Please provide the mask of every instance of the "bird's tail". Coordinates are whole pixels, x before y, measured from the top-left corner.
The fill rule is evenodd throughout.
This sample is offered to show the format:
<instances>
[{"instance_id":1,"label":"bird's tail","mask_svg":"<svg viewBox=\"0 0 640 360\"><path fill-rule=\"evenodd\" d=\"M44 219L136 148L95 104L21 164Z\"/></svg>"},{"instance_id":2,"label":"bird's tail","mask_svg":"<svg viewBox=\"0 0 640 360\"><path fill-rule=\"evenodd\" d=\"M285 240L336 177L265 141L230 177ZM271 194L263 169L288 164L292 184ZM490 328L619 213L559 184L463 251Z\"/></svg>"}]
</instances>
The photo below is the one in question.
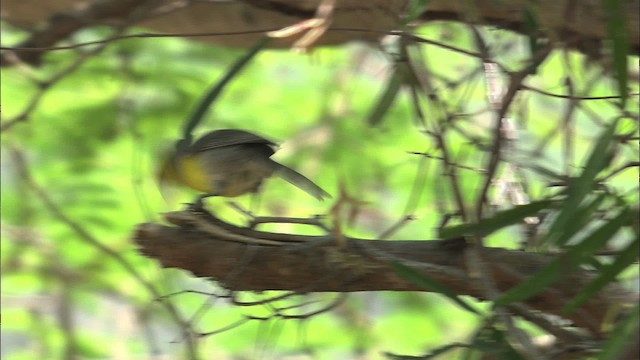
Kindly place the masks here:
<instances>
[{"instance_id":1,"label":"bird's tail","mask_svg":"<svg viewBox=\"0 0 640 360\"><path fill-rule=\"evenodd\" d=\"M332 198L329 194L305 176L290 168L284 165L278 163L272 160L274 167L274 172L279 176L288 182L299 188L321 201L325 198Z\"/></svg>"}]
</instances>

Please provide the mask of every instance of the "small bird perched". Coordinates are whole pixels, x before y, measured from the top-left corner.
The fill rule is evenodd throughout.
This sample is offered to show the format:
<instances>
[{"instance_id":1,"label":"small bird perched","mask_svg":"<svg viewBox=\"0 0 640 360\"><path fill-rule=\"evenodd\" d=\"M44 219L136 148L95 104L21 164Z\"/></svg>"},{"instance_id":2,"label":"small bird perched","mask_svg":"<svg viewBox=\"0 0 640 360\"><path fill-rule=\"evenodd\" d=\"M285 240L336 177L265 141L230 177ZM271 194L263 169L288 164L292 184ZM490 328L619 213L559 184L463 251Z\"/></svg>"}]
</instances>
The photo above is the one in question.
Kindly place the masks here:
<instances>
[{"instance_id":1,"label":"small bird perched","mask_svg":"<svg viewBox=\"0 0 640 360\"><path fill-rule=\"evenodd\" d=\"M161 183L177 183L205 193L200 199L211 196L235 197L250 192L257 192L263 180L275 174L318 199L331 198L329 194L303 175L294 170L271 159L277 145L273 142L255 134L246 131L234 129L224 129L210 132L200 138L192 144L177 147L176 151L169 156L162 166L159 176Z\"/></svg>"}]
</instances>

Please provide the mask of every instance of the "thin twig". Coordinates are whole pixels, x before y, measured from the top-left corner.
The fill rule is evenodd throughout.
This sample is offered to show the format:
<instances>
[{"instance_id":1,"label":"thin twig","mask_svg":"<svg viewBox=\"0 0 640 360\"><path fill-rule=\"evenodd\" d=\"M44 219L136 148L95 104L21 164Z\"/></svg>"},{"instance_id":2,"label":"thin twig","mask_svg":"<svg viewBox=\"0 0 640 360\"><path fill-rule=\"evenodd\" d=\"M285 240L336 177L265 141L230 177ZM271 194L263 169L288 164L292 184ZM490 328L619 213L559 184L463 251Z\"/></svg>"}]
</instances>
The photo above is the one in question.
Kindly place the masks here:
<instances>
[{"instance_id":1,"label":"thin twig","mask_svg":"<svg viewBox=\"0 0 640 360\"><path fill-rule=\"evenodd\" d=\"M63 211L50 197L47 191L36 183L32 176L23 154L18 148L13 148L11 152L14 162L22 180L35 194L42 202L52 215L66 225L77 234L79 239L102 252L119 264L156 299L161 298L161 295L152 284L145 279L132 264L127 261L123 256L97 239L78 223L66 215ZM177 323L183 326L183 333L187 342L187 347L190 358L196 360L196 344L190 335L191 330L183 320L178 311L171 302L162 302L162 304Z\"/></svg>"},{"instance_id":2,"label":"thin twig","mask_svg":"<svg viewBox=\"0 0 640 360\"><path fill-rule=\"evenodd\" d=\"M502 127L503 120L524 80L527 76L537 69L539 65L543 62L552 51L552 47L548 45L540 50L531 60L530 64L518 72L511 74L509 84L507 89L500 101L500 106L495 117L495 123L493 135L493 147L491 151L491 155L487 169L487 174L477 204L476 215L479 220L483 217L483 210L487 200L487 194L500 162L502 143Z\"/></svg>"}]
</instances>

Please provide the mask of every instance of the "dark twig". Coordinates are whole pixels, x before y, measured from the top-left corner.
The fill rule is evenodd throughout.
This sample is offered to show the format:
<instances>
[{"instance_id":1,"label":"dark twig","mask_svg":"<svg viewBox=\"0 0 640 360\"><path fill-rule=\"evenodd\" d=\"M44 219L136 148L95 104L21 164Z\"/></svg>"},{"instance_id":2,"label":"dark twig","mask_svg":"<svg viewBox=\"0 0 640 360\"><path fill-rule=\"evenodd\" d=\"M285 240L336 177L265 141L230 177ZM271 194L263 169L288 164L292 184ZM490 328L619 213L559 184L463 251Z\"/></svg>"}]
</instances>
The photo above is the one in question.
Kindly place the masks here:
<instances>
[{"instance_id":1,"label":"dark twig","mask_svg":"<svg viewBox=\"0 0 640 360\"><path fill-rule=\"evenodd\" d=\"M501 159L502 137L503 120L524 80L527 76L536 71L540 64L545 60L552 50L552 46L548 45L538 51L531 60L530 64L518 72L511 74L509 84L505 93L501 98L501 103L495 116L495 123L493 135L493 145L484 184L483 184L477 204L476 215L479 220L483 217L483 210L487 200L487 194Z\"/></svg>"},{"instance_id":2,"label":"dark twig","mask_svg":"<svg viewBox=\"0 0 640 360\"><path fill-rule=\"evenodd\" d=\"M47 80L40 82L36 94L32 96L29 102L22 112L10 119L4 120L0 126L0 133L8 130L19 123L27 120L31 114L37 107L47 91L54 87L59 82L77 70L90 58L100 53L106 48L106 44L103 45L91 50L82 53L67 67L57 73Z\"/></svg>"}]
</instances>

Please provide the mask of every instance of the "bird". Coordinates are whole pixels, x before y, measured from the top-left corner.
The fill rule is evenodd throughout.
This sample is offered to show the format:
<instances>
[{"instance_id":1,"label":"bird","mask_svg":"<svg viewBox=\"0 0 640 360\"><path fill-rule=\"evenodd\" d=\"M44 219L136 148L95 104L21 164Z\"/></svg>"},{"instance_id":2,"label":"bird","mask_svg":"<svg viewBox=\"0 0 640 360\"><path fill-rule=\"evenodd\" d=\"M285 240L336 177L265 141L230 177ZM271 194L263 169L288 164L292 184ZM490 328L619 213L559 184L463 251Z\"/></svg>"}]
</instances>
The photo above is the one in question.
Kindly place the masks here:
<instances>
[{"instance_id":1,"label":"bird","mask_svg":"<svg viewBox=\"0 0 640 360\"><path fill-rule=\"evenodd\" d=\"M184 141L178 142L176 150L167 156L163 162L158 175L161 184L168 183L179 184L203 193L197 201L201 202L204 198L213 196L236 197L244 194L258 192L264 180L272 176L276 175L321 201L332 196L306 177L293 169L270 159L277 149L277 144L263 137L247 131L236 129L221 129L207 133L192 143Z\"/></svg>"}]
</instances>

